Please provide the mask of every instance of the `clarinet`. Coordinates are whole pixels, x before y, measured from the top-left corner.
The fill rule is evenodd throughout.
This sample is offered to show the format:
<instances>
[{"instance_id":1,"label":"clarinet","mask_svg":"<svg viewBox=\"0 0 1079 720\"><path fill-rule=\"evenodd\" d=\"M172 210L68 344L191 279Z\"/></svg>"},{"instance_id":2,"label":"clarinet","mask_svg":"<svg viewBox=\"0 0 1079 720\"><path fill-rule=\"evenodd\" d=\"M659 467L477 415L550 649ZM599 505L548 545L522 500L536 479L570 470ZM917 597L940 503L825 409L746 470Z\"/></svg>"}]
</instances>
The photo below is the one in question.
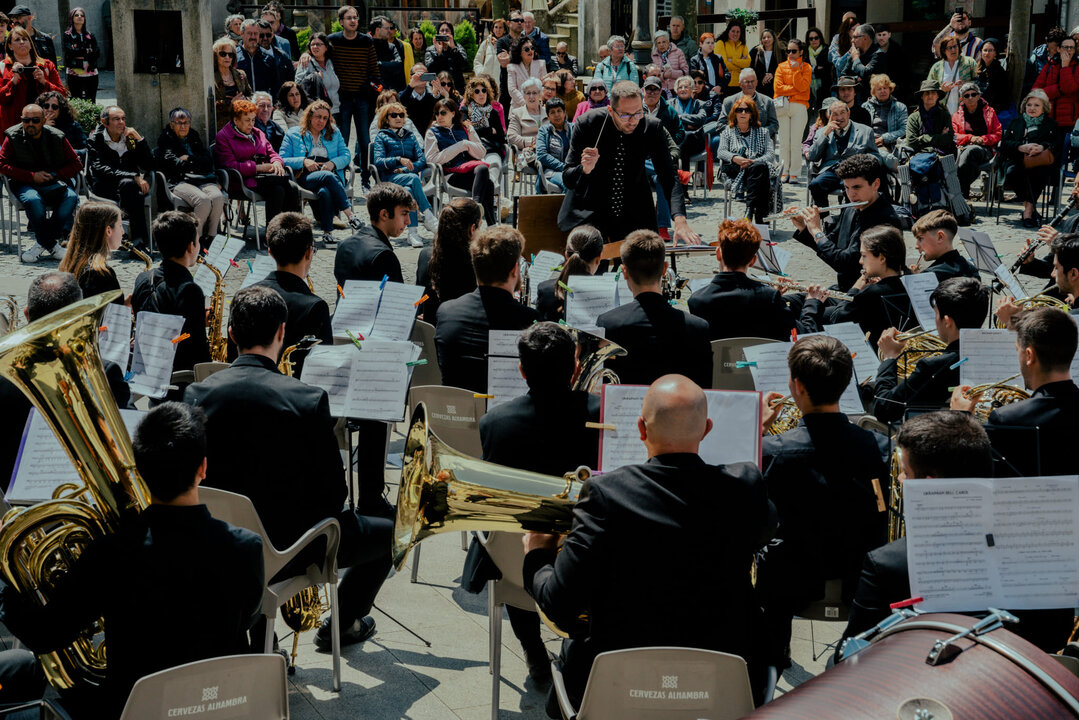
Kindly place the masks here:
<instances>
[{"instance_id":1,"label":"clarinet","mask_svg":"<svg viewBox=\"0 0 1079 720\"><path fill-rule=\"evenodd\" d=\"M1010 271L1014 273L1033 256L1039 247L1039 243L1035 242L1020 252ZM1048 226L1053 228L1065 219L1068 214L1079 205L1079 198L1073 194L1066 205L1054 219L1050 222Z\"/></svg>"}]
</instances>

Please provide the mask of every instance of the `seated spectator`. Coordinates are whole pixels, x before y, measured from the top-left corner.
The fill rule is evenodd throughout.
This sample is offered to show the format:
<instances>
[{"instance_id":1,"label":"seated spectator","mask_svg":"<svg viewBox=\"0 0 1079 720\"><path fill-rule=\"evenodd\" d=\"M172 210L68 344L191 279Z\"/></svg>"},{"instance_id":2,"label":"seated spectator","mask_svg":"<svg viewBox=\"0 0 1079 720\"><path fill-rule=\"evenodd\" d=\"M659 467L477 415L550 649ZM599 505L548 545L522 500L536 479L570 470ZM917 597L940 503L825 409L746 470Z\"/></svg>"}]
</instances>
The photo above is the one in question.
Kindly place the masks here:
<instances>
[{"instance_id":1,"label":"seated spectator","mask_svg":"<svg viewBox=\"0 0 1079 720\"><path fill-rule=\"evenodd\" d=\"M817 119L809 126L806 137L802 144L802 153L804 159L808 160L809 151L815 139L816 134L820 129L828 124L828 111L826 107L822 107L817 112Z\"/></svg>"},{"instance_id":2,"label":"seated spectator","mask_svg":"<svg viewBox=\"0 0 1079 720\"><path fill-rule=\"evenodd\" d=\"M255 191L264 198L266 206L266 223L282 211L298 211L300 207L299 197L289 181L281 158L260 129L255 126L256 105L248 100L238 100L233 103L233 118L217 135L215 145L215 159L218 167L238 171L245 186Z\"/></svg>"},{"instance_id":3,"label":"seated spectator","mask_svg":"<svg viewBox=\"0 0 1079 720\"><path fill-rule=\"evenodd\" d=\"M546 74L542 80L540 102L541 106L548 100L558 96L559 87L561 80L561 76L553 72Z\"/></svg>"},{"instance_id":4,"label":"seated spectator","mask_svg":"<svg viewBox=\"0 0 1079 720\"><path fill-rule=\"evenodd\" d=\"M1033 230L1041 225L1041 217L1034 207L1046 185L1055 178L1059 163L1052 156L1056 141L1056 125L1051 116L1051 103L1043 90L1036 89L1029 92L1021 104L1021 114L1009 124L1001 140L1000 149L1004 158L1003 171L1005 187L1016 193L1016 199L1023 203L1022 226ZM1029 161L1037 159L1044 163L1036 166L1028 165Z\"/></svg>"},{"instance_id":5,"label":"seated spectator","mask_svg":"<svg viewBox=\"0 0 1079 720\"><path fill-rule=\"evenodd\" d=\"M382 91L377 98L373 114L373 118L369 127L369 137L373 138L379 132L380 128L378 122L379 113L380 109L388 104L401 102L397 91L391 89ZM423 138L411 117L407 115L408 108L405 106L406 114L404 128L413 134L418 144L422 145ZM369 163L373 155L364 161Z\"/></svg>"},{"instance_id":6,"label":"seated spectator","mask_svg":"<svg viewBox=\"0 0 1079 720\"><path fill-rule=\"evenodd\" d=\"M351 155L342 134L335 126L328 103L320 100L310 104L304 112L299 126L288 129L281 150L283 164L296 172L296 181L300 186L316 195L315 213L323 233L323 242L332 247L336 244L332 234L334 217L343 211L349 226L355 230L363 224L353 215L350 202L346 194L344 170L350 162Z\"/></svg>"},{"instance_id":7,"label":"seated spectator","mask_svg":"<svg viewBox=\"0 0 1079 720\"><path fill-rule=\"evenodd\" d=\"M525 100L523 105L514 105L510 111L506 140L518 150L518 170L521 166L521 157L526 161L535 158L537 135L540 127L546 120L542 98L542 82L534 78L530 78L523 84L522 89Z\"/></svg>"},{"instance_id":8,"label":"seated spectator","mask_svg":"<svg viewBox=\"0 0 1079 720\"><path fill-rule=\"evenodd\" d=\"M29 229L35 235L35 243L21 254L22 262L34 263L44 254L49 253L57 260L63 260L65 250L58 243L71 229L75 212L79 202L78 196L69 183L82 169L82 163L69 143L58 129L44 125L44 112L39 106L31 104L22 109L22 124L7 129L0 145L0 173L11 180L11 191L25 207Z\"/></svg>"},{"instance_id":9,"label":"seated spectator","mask_svg":"<svg viewBox=\"0 0 1079 720\"><path fill-rule=\"evenodd\" d=\"M705 33L700 36L699 45L699 51L689 60L688 65L691 71L698 71L703 74L705 89L709 96L717 96L722 97L731 80L731 73L720 56L714 52L715 39L712 33Z\"/></svg>"},{"instance_id":10,"label":"seated spectator","mask_svg":"<svg viewBox=\"0 0 1079 720\"><path fill-rule=\"evenodd\" d=\"M272 115L272 119L282 132L287 132L290 128L299 126L303 113L310 101L301 87L295 81L285 81L278 92L276 105Z\"/></svg>"},{"instance_id":11,"label":"seated spectator","mask_svg":"<svg viewBox=\"0 0 1079 720\"><path fill-rule=\"evenodd\" d=\"M477 288L469 247L472 239L482 223L482 208L470 198L455 197L444 207L438 217L438 223L432 245L421 250L417 264L416 284L424 287L427 299L420 307L420 319L432 325L436 324L438 308L442 302L447 302L472 292Z\"/></svg>"},{"instance_id":12,"label":"seated spectator","mask_svg":"<svg viewBox=\"0 0 1079 720\"><path fill-rule=\"evenodd\" d=\"M547 102L544 107L548 121L539 128L536 141L536 156L541 165L544 179L555 186L561 191L565 190L562 174L569 151L571 131L571 126L568 121L567 114L561 99L556 98ZM543 183L537 180L537 192L543 192Z\"/></svg>"},{"instance_id":13,"label":"seated spectator","mask_svg":"<svg viewBox=\"0 0 1079 720\"><path fill-rule=\"evenodd\" d=\"M51 90L67 95L55 65L51 60L40 57L28 30L17 25L7 37L4 43L3 60L0 67L0 131L19 125L22 109L42 93Z\"/></svg>"},{"instance_id":14,"label":"seated spectator","mask_svg":"<svg viewBox=\"0 0 1079 720\"><path fill-rule=\"evenodd\" d=\"M940 87L936 80L924 80L919 90L920 102L916 111L910 114L907 121L906 142L910 149L916 153L934 151L940 154L954 154L956 150L951 118L946 108L939 104Z\"/></svg>"},{"instance_id":15,"label":"seated spectator","mask_svg":"<svg viewBox=\"0 0 1079 720\"><path fill-rule=\"evenodd\" d=\"M495 188L490 176L489 166L483 160L487 152L472 124L464 125L459 105L452 100L444 98L436 102L434 123L428 129L424 140L425 156L429 164L440 164L447 174L447 183L463 189L471 188L472 198L484 208L485 219L488 225L494 225L497 221L494 202Z\"/></svg>"},{"instance_id":16,"label":"seated spectator","mask_svg":"<svg viewBox=\"0 0 1079 720\"><path fill-rule=\"evenodd\" d=\"M274 109L272 96L266 92L258 91L253 94L252 99L256 107L255 127L262 131L275 151L279 151L285 132L272 119Z\"/></svg>"},{"instance_id":17,"label":"seated spectator","mask_svg":"<svg viewBox=\"0 0 1079 720\"><path fill-rule=\"evenodd\" d=\"M413 123L421 137L426 131L431 121L434 105L437 99L421 76L428 72L426 66L421 63L416 63L412 67L408 86L400 93L399 101L406 109L409 123Z\"/></svg>"},{"instance_id":18,"label":"seated spectator","mask_svg":"<svg viewBox=\"0 0 1079 720\"><path fill-rule=\"evenodd\" d=\"M431 89L437 99L446 98L453 100L460 106L464 101L455 84L450 73L445 70L437 74L435 81L431 84Z\"/></svg>"},{"instance_id":19,"label":"seated spectator","mask_svg":"<svg viewBox=\"0 0 1079 720\"><path fill-rule=\"evenodd\" d=\"M999 143L1004 132L994 110L982 97L977 82L966 82L961 89L961 105L952 118L952 126L956 145L959 149L957 168L957 174L964 197L969 197L971 183L983 169L987 169L993 157L994 149Z\"/></svg>"},{"instance_id":20,"label":"seated spectator","mask_svg":"<svg viewBox=\"0 0 1079 720\"><path fill-rule=\"evenodd\" d=\"M1079 63L1076 59L1076 40L1067 37L1060 43L1058 56L1045 64L1033 85L1034 89L1044 90L1052 105L1051 117L1056 123L1059 142L1054 145L1054 150L1062 146L1064 138L1079 117Z\"/></svg>"},{"instance_id":21,"label":"seated spectator","mask_svg":"<svg viewBox=\"0 0 1079 720\"><path fill-rule=\"evenodd\" d=\"M448 20L439 21L435 38L425 54L424 63L427 67L429 72L437 73L448 72L452 78L455 89L465 87L464 73L468 63L467 55L463 47L457 44L454 35L454 27ZM440 41L438 37L445 37L445 41Z\"/></svg>"},{"instance_id":22,"label":"seated spectator","mask_svg":"<svg viewBox=\"0 0 1079 720\"><path fill-rule=\"evenodd\" d=\"M379 110L377 117L378 131L372 135L372 150L379 181L393 183L408 189L416 203L418 212L422 214L424 225L430 232L435 232L438 221L424 190L422 176L427 164L422 144L416 136L406 128L407 116L405 109L400 103L389 103ZM417 234L418 222L417 211L412 211L408 233L410 244L414 247L423 247L423 242Z\"/></svg>"},{"instance_id":23,"label":"seated spectator","mask_svg":"<svg viewBox=\"0 0 1079 720\"><path fill-rule=\"evenodd\" d=\"M872 75L869 84L871 97L861 106L869 113L876 146L890 151L894 150L896 142L905 135L908 116L907 106L893 97L896 85L887 74Z\"/></svg>"},{"instance_id":24,"label":"seated spectator","mask_svg":"<svg viewBox=\"0 0 1079 720\"><path fill-rule=\"evenodd\" d=\"M38 96L34 102L44 110L45 124L60 130L76 151L86 150L87 137L65 96L61 93L56 91L48 91Z\"/></svg>"},{"instance_id":25,"label":"seated spectator","mask_svg":"<svg viewBox=\"0 0 1079 720\"><path fill-rule=\"evenodd\" d=\"M935 81L939 84L940 90L944 96L943 103L947 110L949 118L958 109L959 101L959 89L965 82L973 80L975 76L975 63L973 59L964 55L960 51L960 40L951 34L940 39L937 53L940 58L930 69L927 79Z\"/></svg>"},{"instance_id":26,"label":"seated spectator","mask_svg":"<svg viewBox=\"0 0 1079 720\"><path fill-rule=\"evenodd\" d=\"M121 247L123 236L122 215L119 208L109 203L97 202L86 202L77 211L65 254L59 265L59 270L75 276L84 298L121 288L115 272L108 264L110 254ZM124 297L122 293L114 302L123 305Z\"/></svg>"},{"instance_id":27,"label":"seated spectator","mask_svg":"<svg viewBox=\"0 0 1079 720\"><path fill-rule=\"evenodd\" d=\"M676 45L672 44L668 32L660 31L654 35L651 56L652 62L660 68L662 86L668 97L673 96L675 91L675 83L679 78L688 76L690 70L688 60L680 48Z\"/></svg>"},{"instance_id":28,"label":"seated spectator","mask_svg":"<svg viewBox=\"0 0 1079 720\"><path fill-rule=\"evenodd\" d=\"M197 131L191 127L191 113L184 108L175 108L170 112L169 121L159 137L155 151L156 167L163 173L171 191L191 208L198 221L200 242L203 248L207 248L220 230L220 220L224 209L225 199L214 172L213 157Z\"/></svg>"},{"instance_id":29,"label":"seated spectator","mask_svg":"<svg viewBox=\"0 0 1079 720\"><path fill-rule=\"evenodd\" d=\"M684 128L688 131L697 129L696 124L689 118L700 111L702 103L694 97L694 79L687 75L679 78L674 84L674 97L670 100L670 104L681 120Z\"/></svg>"},{"instance_id":30,"label":"seated spectator","mask_svg":"<svg viewBox=\"0 0 1079 720\"><path fill-rule=\"evenodd\" d=\"M629 80L640 85L639 71L633 59L626 57L626 41L622 36L612 35L605 46L609 49L609 55L600 61L594 72L594 76L604 82L609 92L615 83L624 80Z\"/></svg>"},{"instance_id":31,"label":"seated spectator","mask_svg":"<svg viewBox=\"0 0 1079 720\"><path fill-rule=\"evenodd\" d=\"M610 105L610 101L606 84L602 80L594 79L588 84L585 102L579 102L572 119L574 122L588 111L598 108L602 108Z\"/></svg>"},{"instance_id":32,"label":"seated spectator","mask_svg":"<svg viewBox=\"0 0 1079 720\"><path fill-rule=\"evenodd\" d=\"M469 121L472 128L478 136L485 150L483 161L489 166L492 180L497 185L506 151L506 128L504 115L495 107L494 84L483 77L474 77L468 83L466 96L461 111L463 118ZM538 98L539 90L537 86L536 91ZM519 104L523 104L523 95ZM519 101L514 100L515 107Z\"/></svg>"},{"instance_id":33,"label":"seated spectator","mask_svg":"<svg viewBox=\"0 0 1079 720\"><path fill-rule=\"evenodd\" d=\"M858 94L859 78L852 76L843 76L831 87L836 97L847 105L850 113L851 121L871 127L872 122L868 111L858 104Z\"/></svg>"},{"instance_id":34,"label":"seated spectator","mask_svg":"<svg viewBox=\"0 0 1079 720\"><path fill-rule=\"evenodd\" d=\"M780 174L772 141L766 129L761 126L756 104L749 98L741 97L735 100L727 124L719 136L719 149L717 156L723 164L722 171L729 180L730 190L736 194L743 194L748 211L752 213L757 223L764 223L763 218L771 210L771 181Z\"/></svg>"},{"instance_id":35,"label":"seated spectator","mask_svg":"<svg viewBox=\"0 0 1079 720\"><path fill-rule=\"evenodd\" d=\"M829 123L817 131L808 155L809 162L816 163L819 169L808 186L815 205L826 210L829 203L829 194L841 188L842 182L834 171L834 167L845 158L864 153L882 158L875 145L872 128L851 121L848 106L840 100L835 100L827 105ZM894 165L894 157L890 164Z\"/></svg>"},{"instance_id":36,"label":"seated spectator","mask_svg":"<svg viewBox=\"0 0 1079 720\"><path fill-rule=\"evenodd\" d=\"M129 238L134 247L149 254L147 219L145 211L145 199L149 192L154 163L148 142L138 131L126 125L126 113L114 104L103 109L100 116L101 123L89 137L87 162L88 168L87 179L91 191L98 196L117 201L129 222Z\"/></svg>"},{"instance_id":37,"label":"seated spectator","mask_svg":"<svg viewBox=\"0 0 1079 720\"><path fill-rule=\"evenodd\" d=\"M231 120L231 103L238 97L250 97L252 90L246 74L237 64L237 47L226 36L217 40L212 47L213 59L211 65L214 69L215 111L216 132Z\"/></svg>"},{"instance_id":38,"label":"seated spectator","mask_svg":"<svg viewBox=\"0 0 1079 720\"><path fill-rule=\"evenodd\" d=\"M565 105L565 110L567 117L567 121L571 122L575 114L579 104L585 102L585 94L578 90L576 84L576 80L573 74L565 70L560 70L554 73L558 83L557 97L562 100Z\"/></svg>"},{"instance_id":39,"label":"seated spectator","mask_svg":"<svg viewBox=\"0 0 1079 720\"><path fill-rule=\"evenodd\" d=\"M263 52L259 44L260 38L259 20L248 19L243 22L242 31L242 43L236 46L237 57L235 66L244 72L252 90L275 94L285 78L278 77L278 66L273 55Z\"/></svg>"},{"instance_id":40,"label":"seated spectator","mask_svg":"<svg viewBox=\"0 0 1079 720\"><path fill-rule=\"evenodd\" d=\"M710 92L705 75L701 70L690 70L690 76L693 80L694 86L694 93L693 97L703 103L715 96Z\"/></svg>"},{"instance_id":41,"label":"seated spectator","mask_svg":"<svg viewBox=\"0 0 1079 720\"><path fill-rule=\"evenodd\" d=\"M573 56L568 53L568 44L561 40L556 47L556 52L554 57L558 70L567 70L575 77L579 75L580 71L577 57Z\"/></svg>"}]
</instances>

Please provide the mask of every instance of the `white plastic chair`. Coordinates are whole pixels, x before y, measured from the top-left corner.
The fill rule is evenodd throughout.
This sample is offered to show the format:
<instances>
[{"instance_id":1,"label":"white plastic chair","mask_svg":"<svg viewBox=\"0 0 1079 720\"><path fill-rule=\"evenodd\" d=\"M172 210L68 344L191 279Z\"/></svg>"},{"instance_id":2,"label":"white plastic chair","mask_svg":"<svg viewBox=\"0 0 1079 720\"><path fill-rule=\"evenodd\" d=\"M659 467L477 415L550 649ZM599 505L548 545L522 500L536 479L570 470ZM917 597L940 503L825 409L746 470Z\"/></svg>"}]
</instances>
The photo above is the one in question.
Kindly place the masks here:
<instances>
[{"instance_id":1,"label":"white plastic chair","mask_svg":"<svg viewBox=\"0 0 1079 720\"><path fill-rule=\"evenodd\" d=\"M414 387L427 386L440 386L442 381L441 373L437 359L437 353L434 340L435 334L435 329L433 325L417 319L414 323L410 341L422 348L419 360L427 360L426 364L414 366L410 384Z\"/></svg>"},{"instance_id":2,"label":"white plastic chair","mask_svg":"<svg viewBox=\"0 0 1079 720\"><path fill-rule=\"evenodd\" d=\"M332 624L333 691L340 692L340 621L337 585L337 556L341 533L340 525L335 518L327 518L308 530L287 549L278 552L268 537L251 500L245 496L223 490L203 486L199 488L200 499L209 509L213 517L256 533L261 537L263 545L264 572L267 584L263 597L261 612L266 619L266 630L264 652L270 653L273 647L274 625L279 608L295 595L308 587L326 584ZM322 563L309 565L304 573L273 582L272 578L293 559L320 538L325 538L326 550Z\"/></svg>"},{"instance_id":3,"label":"white plastic chair","mask_svg":"<svg viewBox=\"0 0 1079 720\"><path fill-rule=\"evenodd\" d=\"M262 655L242 654L201 660L147 675L136 682L127 700L120 720L153 720L177 717L181 709L220 703L230 720L288 720L289 712L284 658L277 654ZM218 716L218 711L209 711L208 716Z\"/></svg>"}]
</instances>

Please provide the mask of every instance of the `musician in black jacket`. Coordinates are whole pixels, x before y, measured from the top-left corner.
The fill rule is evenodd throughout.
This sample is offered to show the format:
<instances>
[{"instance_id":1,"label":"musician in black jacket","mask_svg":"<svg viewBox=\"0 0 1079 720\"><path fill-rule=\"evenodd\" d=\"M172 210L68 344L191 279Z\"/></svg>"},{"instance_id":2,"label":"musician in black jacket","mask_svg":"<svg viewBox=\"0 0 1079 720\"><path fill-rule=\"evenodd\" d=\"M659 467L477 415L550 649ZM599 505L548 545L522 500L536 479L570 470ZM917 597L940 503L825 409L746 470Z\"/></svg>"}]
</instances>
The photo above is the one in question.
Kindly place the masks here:
<instances>
[{"instance_id":1,"label":"musician in black jacket","mask_svg":"<svg viewBox=\"0 0 1079 720\"><path fill-rule=\"evenodd\" d=\"M667 140L668 136L659 120L645 113L640 87L631 81L622 81L614 84L611 91L611 105L603 112L588 113L576 122L563 175L566 193L558 218L558 226L567 233L581 224L590 224L599 228L610 241L619 241L636 229L656 230L656 213L645 163L649 158L656 174L657 191L666 194L673 221L673 240L699 245L700 239L689 227L686 217L684 188L678 178Z\"/></svg>"},{"instance_id":2,"label":"musician in black jacket","mask_svg":"<svg viewBox=\"0 0 1079 720\"><path fill-rule=\"evenodd\" d=\"M904 423L897 437L897 444L901 452L901 481L908 478L969 478L990 477L992 470L990 442L984 429L967 413L943 411L916 416ZM907 543L904 537L876 549L866 555L857 589L851 607L844 637L854 636L870 628L891 614L890 604L911 598L911 593L907 557ZM1063 647L1072 628L1073 609L1015 611L1021 622L1007 628L1047 652L1057 652Z\"/></svg>"},{"instance_id":3,"label":"musician in black jacket","mask_svg":"<svg viewBox=\"0 0 1079 720\"><path fill-rule=\"evenodd\" d=\"M184 319L182 332L189 334L188 338L178 343L172 370L191 370L195 364L211 361L206 328L206 299L200 287L194 282L189 268L194 267L199 253L198 227L196 219L191 215L177 211L167 211L156 216L153 225L154 238L163 259L157 268L140 273L135 281L131 302L133 313L145 310L165 314L183 315Z\"/></svg>"},{"instance_id":4,"label":"musician in black jacket","mask_svg":"<svg viewBox=\"0 0 1079 720\"><path fill-rule=\"evenodd\" d=\"M126 126L126 114L119 106L111 105L101 110L100 124L90 135L87 145L87 179L91 191L96 195L118 201L130 223L129 239L136 248L148 252L148 237L144 202L150 186L154 165L152 154L146 139L134 129Z\"/></svg>"},{"instance_id":5,"label":"musician in black jacket","mask_svg":"<svg viewBox=\"0 0 1079 720\"><path fill-rule=\"evenodd\" d=\"M777 535L758 561L757 589L761 594L772 661L780 667L788 666L792 617L810 603L823 597L826 580L842 579L844 601L851 602L864 554L886 540L887 515L879 510L877 501L888 476L889 442L886 436L857 427L839 409L839 398L854 376L850 350L839 340L822 335L800 338L788 355L790 396L804 417L797 427L782 434L764 437L762 466L769 496L776 507L780 524ZM767 429L778 410L774 410L764 420ZM781 394L770 393L766 407Z\"/></svg>"},{"instance_id":6,"label":"musician in black jacket","mask_svg":"<svg viewBox=\"0 0 1079 720\"><path fill-rule=\"evenodd\" d=\"M1073 232L1056 233L1051 229L1043 228L1039 233L1039 237L1049 243L1051 252L1045 260L1036 260L1037 263L1044 263L1049 267L1045 277L1050 277L1055 284L1056 296L1079 298L1079 233ZM996 313L1002 325L1009 326L1010 318L1022 308L1014 302L1015 298L1007 298L999 304ZM1079 316L1079 311L1073 299L1070 303L1070 314Z\"/></svg>"},{"instance_id":7,"label":"musician in black jacket","mask_svg":"<svg viewBox=\"0 0 1079 720\"><path fill-rule=\"evenodd\" d=\"M538 312L517 302L512 293L519 287L520 273L519 261L525 238L515 229L502 224L477 233L469 246L478 288L472 292L440 305L437 312L435 341L443 385L463 388L482 393L487 391L487 355L490 330L523 330L539 319Z\"/></svg>"},{"instance_id":8,"label":"musician in black jacket","mask_svg":"<svg viewBox=\"0 0 1079 720\"><path fill-rule=\"evenodd\" d=\"M628 354L608 360L608 367L617 374L623 384L650 384L663 375L683 374L702 387L710 387L712 379L712 355L707 322L671 306L663 296L661 282L667 267L664 242L657 233L647 230L636 230L625 238L620 249L623 272L635 300L605 312L597 320L597 325L605 330L605 338L625 348Z\"/></svg>"},{"instance_id":9,"label":"musician in black jacket","mask_svg":"<svg viewBox=\"0 0 1079 720\"><path fill-rule=\"evenodd\" d=\"M405 188L391 183L379 183L365 196L371 224L361 228L342 243L335 256L334 273L337 283L343 286L347 280L369 280L380 281L385 277L391 282L404 283L400 260L395 255L390 239L399 236L410 223L409 215L416 207L414 200Z\"/></svg>"},{"instance_id":10,"label":"musician in black jacket","mask_svg":"<svg viewBox=\"0 0 1079 720\"><path fill-rule=\"evenodd\" d=\"M493 408L480 419L479 428L483 450L483 460L518 469L559 477L582 466L598 467L599 430L586 428L585 423L599 421L600 401L598 396L572 389L570 384L576 367L576 345L568 332L555 322L541 322L525 330L518 343L521 372L528 384L528 393ZM550 678L549 658L540 636L540 621L537 613L506 605L513 632L522 644L530 676L541 682Z\"/></svg>"},{"instance_id":11,"label":"musician in black jacket","mask_svg":"<svg viewBox=\"0 0 1079 720\"><path fill-rule=\"evenodd\" d=\"M40 654L70 645L80 631L102 616L109 655L105 683L99 690L65 697L63 702L76 718L117 718L137 679L164 669L207 658L247 652L246 633L260 613L264 587L262 545L258 535L212 518L206 506L199 503L198 487L207 472L206 435L201 412L179 403L165 403L144 416L133 437L134 461L151 495L151 505L116 531L93 541L80 555L43 607L3 584L3 623L26 645Z\"/></svg>"},{"instance_id":12,"label":"musician in black jacket","mask_svg":"<svg viewBox=\"0 0 1079 720\"><path fill-rule=\"evenodd\" d=\"M528 533L525 537L524 585L544 613L563 629L570 629L571 639L564 641L560 658L570 700L578 707L595 655L609 650L654 646L698 647L737 654L746 660L757 701L762 695L764 665L759 641L760 613L749 576L753 553L771 538L775 527L774 513L758 468L747 463L711 467L698 456L699 443L712 428L703 391L684 376L670 375L659 379L647 392L637 424L650 458L646 463L626 466L590 479L582 489L569 535L558 553L558 536ZM548 715L557 717L557 709L548 698ZM588 614L588 627L580 627L580 614Z\"/></svg>"},{"instance_id":13,"label":"musician in black jacket","mask_svg":"<svg viewBox=\"0 0 1079 720\"><path fill-rule=\"evenodd\" d=\"M817 328L811 323L801 323L779 291L747 276L747 271L756 264L757 254L761 241L760 233L748 219L726 219L719 226L717 256L720 268L709 284L693 293L688 302L690 312L708 323L710 340L745 337L761 337L785 341L790 339L792 331L809 332Z\"/></svg>"},{"instance_id":14,"label":"musician in black jacket","mask_svg":"<svg viewBox=\"0 0 1079 720\"><path fill-rule=\"evenodd\" d=\"M790 216L796 228L795 239L813 249L821 259L837 272L837 282L834 288L844 291L854 285L861 272L859 264L860 248L860 234L869 228L884 225L901 228L901 222L887 194L881 192L885 169L879 158L864 153L847 158L836 165L835 173L842 181L850 202L868 202L865 206L842 209L836 219L830 219L822 225L820 209L812 206Z\"/></svg>"},{"instance_id":15,"label":"musician in black jacket","mask_svg":"<svg viewBox=\"0 0 1079 720\"><path fill-rule=\"evenodd\" d=\"M1075 460L1070 443L1074 440L1075 428L1079 426L1079 389L1071 378L1070 369L1077 345L1077 332L1074 318L1053 308L1037 308L1021 312L1012 320L1024 386L1033 393L1029 399L997 408L990 413L986 427L992 445L999 458L994 476L1048 476L1072 474L1075 468ZM970 386L959 386L952 394L951 409L969 411L979 397L965 398Z\"/></svg>"},{"instance_id":16,"label":"musician in black jacket","mask_svg":"<svg viewBox=\"0 0 1079 720\"><path fill-rule=\"evenodd\" d=\"M873 414L880 420L887 422L902 420L906 410L913 408L940 408L948 405L952 387L959 384L959 346L960 328L981 328L988 312L988 291L980 282L971 278L951 278L940 283L929 297L935 312L935 328L937 335L948 345L941 354L920 359L912 374L900 382L897 377L898 359L909 343L896 340L898 331L891 327L881 335L878 345L881 362L875 379Z\"/></svg>"},{"instance_id":17,"label":"musician in black jacket","mask_svg":"<svg viewBox=\"0 0 1079 720\"><path fill-rule=\"evenodd\" d=\"M940 282L955 277L979 278L979 274L976 268L954 248L954 239L958 231L958 225L954 216L946 210L938 209L925 214L912 226L912 233L916 239L915 248L924 255L925 259L933 262L921 272L935 272Z\"/></svg>"},{"instance_id":18,"label":"musician in black jacket","mask_svg":"<svg viewBox=\"0 0 1079 720\"><path fill-rule=\"evenodd\" d=\"M359 515L345 506L347 487L326 391L278 373L277 364L283 345L288 308L282 298L270 287L252 286L238 291L232 302L228 329L241 354L230 367L186 388L183 400L204 410L207 418L209 467L206 484L250 497L275 548L286 549L310 528L327 518L336 518L341 526L341 542L337 557L338 566L349 568L339 583L342 646L362 641L374 634L375 622L368 614L390 567L392 520ZM277 575L282 578L301 573L309 565L322 560L317 548L292 562ZM316 633L315 644L322 651L331 647L331 629L328 617ZM302 448L304 452L258 452L258 448Z\"/></svg>"}]
</instances>

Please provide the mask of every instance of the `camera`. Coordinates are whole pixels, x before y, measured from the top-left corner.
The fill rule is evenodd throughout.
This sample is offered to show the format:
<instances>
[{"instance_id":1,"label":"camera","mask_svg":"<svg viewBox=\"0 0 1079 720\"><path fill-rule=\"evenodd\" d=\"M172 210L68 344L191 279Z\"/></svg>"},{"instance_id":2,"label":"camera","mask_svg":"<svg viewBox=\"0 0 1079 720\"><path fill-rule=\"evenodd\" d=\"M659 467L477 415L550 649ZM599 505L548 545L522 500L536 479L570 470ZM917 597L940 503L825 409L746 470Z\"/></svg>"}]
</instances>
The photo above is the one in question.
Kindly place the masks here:
<instances>
[{"instance_id":1,"label":"camera","mask_svg":"<svg viewBox=\"0 0 1079 720\"><path fill-rule=\"evenodd\" d=\"M448 42L450 40L450 36L441 34L435 36L435 41L442 43Z\"/></svg>"},{"instance_id":2,"label":"camera","mask_svg":"<svg viewBox=\"0 0 1079 720\"><path fill-rule=\"evenodd\" d=\"M965 8L961 7L955 7L953 11L954 14L957 15L962 16L966 16L966 12Z\"/></svg>"}]
</instances>

